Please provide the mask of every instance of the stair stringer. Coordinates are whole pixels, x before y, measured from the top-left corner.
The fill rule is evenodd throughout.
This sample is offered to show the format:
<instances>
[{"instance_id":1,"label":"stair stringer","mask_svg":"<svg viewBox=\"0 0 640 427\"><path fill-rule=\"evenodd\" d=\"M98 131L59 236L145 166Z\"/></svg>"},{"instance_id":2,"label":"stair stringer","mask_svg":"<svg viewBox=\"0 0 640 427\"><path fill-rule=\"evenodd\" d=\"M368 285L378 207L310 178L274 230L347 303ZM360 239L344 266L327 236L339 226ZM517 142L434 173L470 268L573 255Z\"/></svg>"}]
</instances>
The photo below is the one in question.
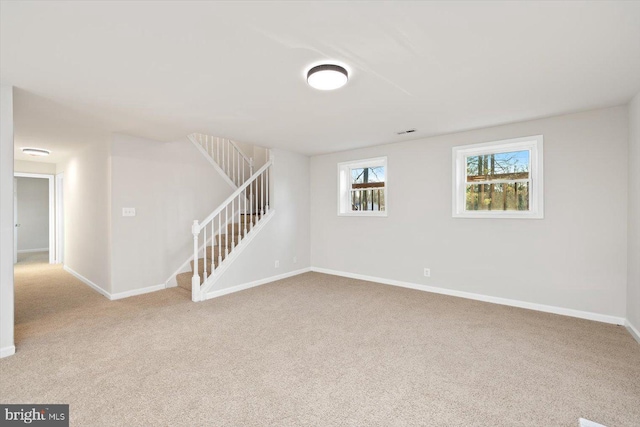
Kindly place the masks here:
<instances>
[{"instance_id":1,"label":"stair stringer","mask_svg":"<svg viewBox=\"0 0 640 427\"><path fill-rule=\"evenodd\" d=\"M206 282L202 284L200 292L200 301L210 299L215 297L217 293L211 291L216 282L221 278L224 273L242 253L244 250L273 217L277 212L272 208L269 213L259 220L249 233L243 238L224 261L219 268L215 270L214 274L208 278Z\"/></svg>"}]
</instances>

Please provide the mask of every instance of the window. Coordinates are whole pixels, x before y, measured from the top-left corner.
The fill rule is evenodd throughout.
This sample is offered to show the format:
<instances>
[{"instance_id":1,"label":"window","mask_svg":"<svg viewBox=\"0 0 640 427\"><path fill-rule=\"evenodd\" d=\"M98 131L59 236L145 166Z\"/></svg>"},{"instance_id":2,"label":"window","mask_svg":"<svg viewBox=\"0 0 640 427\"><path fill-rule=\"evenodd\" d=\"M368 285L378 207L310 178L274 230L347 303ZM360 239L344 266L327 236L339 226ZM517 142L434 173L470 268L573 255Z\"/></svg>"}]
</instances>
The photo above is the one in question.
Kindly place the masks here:
<instances>
[{"instance_id":1,"label":"window","mask_svg":"<svg viewBox=\"0 0 640 427\"><path fill-rule=\"evenodd\" d=\"M341 163L338 164L338 192L339 196L338 205L338 215L353 216L387 216L387 157Z\"/></svg>"},{"instance_id":2,"label":"window","mask_svg":"<svg viewBox=\"0 0 640 427\"><path fill-rule=\"evenodd\" d=\"M531 137L454 147L453 152L454 173L453 182L453 216L464 218L543 218L543 137L540 135Z\"/></svg>"}]
</instances>

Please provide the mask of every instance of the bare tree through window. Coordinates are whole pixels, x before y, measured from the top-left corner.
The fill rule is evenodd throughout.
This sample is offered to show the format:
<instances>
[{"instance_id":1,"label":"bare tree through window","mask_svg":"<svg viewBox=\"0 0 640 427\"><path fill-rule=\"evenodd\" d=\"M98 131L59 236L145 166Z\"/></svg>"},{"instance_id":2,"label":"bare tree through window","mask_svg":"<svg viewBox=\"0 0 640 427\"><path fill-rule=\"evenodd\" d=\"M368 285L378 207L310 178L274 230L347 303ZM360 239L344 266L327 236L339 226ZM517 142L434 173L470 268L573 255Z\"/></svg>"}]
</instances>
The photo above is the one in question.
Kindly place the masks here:
<instances>
[{"instance_id":1,"label":"bare tree through window","mask_svg":"<svg viewBox=\"0 0 640 427\"><path fill-rule=\"evenodd\" d=\"M351 169L351 202L353 211L384 211L385 207L384 195L385 175L385 171L383 166L372 167L356 168Z\"/></svg>"},{"instance_id":2,"label":"bare tree through window","mask_svg":"<svg viewBox=\"0 0 640 427\"><path fill-rule=\"evenodd\" d=\"M470 156L466 157L466 209L470 211L488 210L519 211L529 211L529 198L530 176L529 170L530 154L528 150L512 152Z\"/></svg>"}]
</instances>

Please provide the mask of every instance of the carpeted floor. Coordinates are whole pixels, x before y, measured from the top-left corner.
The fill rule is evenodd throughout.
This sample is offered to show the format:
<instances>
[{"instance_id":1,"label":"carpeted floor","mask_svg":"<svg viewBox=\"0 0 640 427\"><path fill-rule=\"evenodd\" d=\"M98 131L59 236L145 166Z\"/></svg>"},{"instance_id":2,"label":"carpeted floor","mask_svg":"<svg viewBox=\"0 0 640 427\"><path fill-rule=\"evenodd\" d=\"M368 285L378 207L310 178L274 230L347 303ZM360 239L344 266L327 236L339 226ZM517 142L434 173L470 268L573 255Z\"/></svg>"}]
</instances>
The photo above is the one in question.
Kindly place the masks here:
<instances>
[{"instance_id":1,"label":"carpeted floor","mask_svg":"<svg viewBox=\"0 0 640 427\"><path fill-rule=\"evenodd\" d=\"M37 252L17 253L17 263L20 265L26 264L49 263L49 251L40 251L42 252Z\"/></svg>"},{"instance_id":2,"label":"carpeted floor","mask_svg":"<svg viewBox=\"0 0 640 427\"><path fill-rule=\"evenodd\" d=\"M309 273L202 303L191 303L188 292L178 288L111 302L55 266L43 264L16 266L16 355L0 360L0 400L4 403L69 403L73 426L577 426L579 416L613 427L640 426L640 346L622 327L314 273Z\"/></svg>"}]
</instances>

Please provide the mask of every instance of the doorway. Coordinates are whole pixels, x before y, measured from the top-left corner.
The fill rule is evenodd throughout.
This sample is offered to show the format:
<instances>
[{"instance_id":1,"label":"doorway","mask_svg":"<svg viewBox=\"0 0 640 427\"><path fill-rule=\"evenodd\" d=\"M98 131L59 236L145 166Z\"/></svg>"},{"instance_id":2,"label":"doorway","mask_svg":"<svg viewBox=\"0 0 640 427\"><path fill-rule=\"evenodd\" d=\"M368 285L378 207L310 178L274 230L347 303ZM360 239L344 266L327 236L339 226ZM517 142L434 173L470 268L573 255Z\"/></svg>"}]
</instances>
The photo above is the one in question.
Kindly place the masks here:
<instances>
[{"instance_id":1,"label":"doorway","mask_svg":"<svg viewBox=\"0 0 640 427\"><path fill-rule=\"evenodd\" d=\"M14 264L21 262L47 262L53 265L56 261L56 241L54 175L23 173L14 173Z\"/></svg>"}]
</instances>

